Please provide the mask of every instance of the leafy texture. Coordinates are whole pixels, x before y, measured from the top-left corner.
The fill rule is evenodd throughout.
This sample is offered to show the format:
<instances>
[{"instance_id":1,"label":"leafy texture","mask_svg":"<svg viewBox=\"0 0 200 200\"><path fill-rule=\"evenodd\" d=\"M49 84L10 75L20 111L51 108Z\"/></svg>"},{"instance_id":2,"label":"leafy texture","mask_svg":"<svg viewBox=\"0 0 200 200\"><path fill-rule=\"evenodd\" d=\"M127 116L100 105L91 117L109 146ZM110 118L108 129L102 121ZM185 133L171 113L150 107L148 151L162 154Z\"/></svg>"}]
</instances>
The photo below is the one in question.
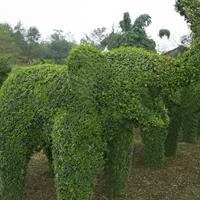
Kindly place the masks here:
<instances>
[{"instance_id":1,"label":"leafy texture","mask_svg":"<svg viewBox=\"0 0 200 200\"><path fill-rule=\"evenodd\" d=\"M0 84L1 86L6 79L11 70L10 65L9 59L10 60L8 57L0 57Z\"/></svg>"},{"instance_id":2,"label":"leafy texture","mask_svg":"<svg viewBox=\"0 0 200 200\"><path fill-rule=\"evenodd\" d=\"M181 65L188 69L189 78L189 82L185 80L185 86L169 97L165 98L166 104L168 108L169 112L170 120L170 124L168 130L168 135L165 144L166 156L173 156L176 154L177 142L179 131L181 125L182 133L183 133L182 137L184 142L193 143L196 141L196 137L198 129L199 113L199 102L200 91L199 82L199 78L200 51L199 46L200 48L200 24L199 22L200 18L200 14L199 10L200 6L200 2L197 0L176 0L176 8L179 13L184 16L186 20L189 24L192 30L192 40L191 47L183 54L179 57Z\"/></svg>"},{"instance_id":3,"label":"leafy texture","mask_svg":"<svg viewBox=\"0 0 200 200\"><path fill-rule=\"evenodd\" d=\"M169 120L166 99L171 97L178 89L196 79L194 72L199 72L189 65L181 65L179 61L137 48L121 48L103 53L85 44L74 48L67 60L68 66L50 65L43 65L31 67L18 68L12 72L1 88L0 97L0 193L2 200L18 200L22 195L27 165L32 154L36 151L43 149L47 155L55 174L57 194L57 200L89 200L92 196L92 189L95 183L98 170L104 169L107 195L109 199L114 199L121 195L128 179L133 149L133 127L139 127L142 132L142 138L145 145L145 162L148 167L161 167L164 161L165 147Z\"/></svg>"}]
</instances>

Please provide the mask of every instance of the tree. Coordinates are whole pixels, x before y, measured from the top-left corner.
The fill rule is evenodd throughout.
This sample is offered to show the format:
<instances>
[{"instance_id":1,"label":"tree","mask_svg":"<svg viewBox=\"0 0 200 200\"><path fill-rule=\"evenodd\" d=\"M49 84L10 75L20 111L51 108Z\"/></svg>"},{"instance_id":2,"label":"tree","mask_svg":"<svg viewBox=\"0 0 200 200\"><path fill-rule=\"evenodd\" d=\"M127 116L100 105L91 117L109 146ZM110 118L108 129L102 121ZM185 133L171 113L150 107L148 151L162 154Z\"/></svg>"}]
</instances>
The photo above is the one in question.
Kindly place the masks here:
<instances>
[{"instance_id":1,"label":"tree","mask_svg":"<svg viewBox=\"0 0 200 200\"><path fill-rule=\"evenodd\" d=\"M34 60L35 59L41 58L40 57L40 49L39 40L41 36L41 35L39 31L36 27L30 27L27 32L25 37L27 45L26 46L26 54L25 54L27 61L28 64L31 64Z\"/></svg>"},{"instance_id":2,"label":"tree","mask_svg":"<svg viewBox=\"0 0 200 200\"><path fill-rule=\"evenodd\" d=\"M89 44L95 47L100 50L103 50L104 48L102 44L102 41L105 39L106 35L106 28L104 27L100 28L98 28L93 30L89 35L85 34L85 37L82 38L80 42L82 44Z\"/></svg>"},{"instance_id":3,"label":"tree","mask_svg":"<svg viewBox=\"0 0 200 200\"><path fill-rule=\"evenodd\" d=\"M120 41L122 40L121 33L119 32L115 32L114 28L111 33L107 35L101 43L103 49L107 48L109 50L111 49L120 47L122 42Z\"/></svg>"},{"instance_id":4,"label":"tree","mask_svg":"<svg viewBox=\"0 0 200 200\"><path fill-rule=\"evenodd\" d=\"M134 32L138 32L137 31L143 34L146 34L145 29L147 27L152 23L151 18L148 14L143 14L138 17L136 19L132 27L132 29Z\"/></svg>"},{"instance_id":5,"label":"tree","mask_svg":"<svg viewBox=\"0 0 200 200\"><path fill-rule=\"evenodd\" d=\"M148 37L146 33L145 28L149 26L151 23L151 17L147 14L143 14L138 17L133 24L131 24L131 20L128 12L126 12L125 14L124 12L123 20L119 22L120 28L121 28L121 32L116 32L112 31L102 42L103 45L109 49L116 48L117 48L121 46L130 46L144 48L146 49L155 51L155 47L156 47L155 41Z\"/></svg>"},{"instance_id":6,"label":"tree","mask_svg":"<svg viewBox=\"0 0 200 200\"><path fill-rule=\"evenodd\" d=\"M191 46L190 53L187 54L191 56L190 57L192 62L198 64L199 60L199 55L200 35L200 22L199 24L200 18L200 1L198 0L177 0L175 5L176 9L180 14L181 15L185 17L185 19L189 24L192 31L192 33L186 41L188 40L191 42Z\"/></svg>"},{"instance_id":7,"label":"tree","mask_svg":"<svg viewBox=\"0 0 200 200\"><path fill-rule=\"evenodd\" d=\"M64 34L62 30L54 30L54 32L51 36L51 41L49 42L43 42L41 46L42 50L44 53L43 59L50 59L55 63L60 64L64 64L67 57L72 47L74 46L75 42L76 41L68 41L67 38L68 35Z\"/></svg>"},{"instance_id":8,"label":"tree","mask_svg":"<svg viewBox=\"0 0 200 200\"><path fill-rule=\"evenodd\" d=\"M175 6L176 10L180 13L180 15L185 17L185 18L188 23L192 23L195 21L193 20L198 20L200 18L200 14L199 10L200 8L200 4L199 0L176 0L176 2Z\"/></svg>"},{"instance_id":9,"label":"tree","mask_svg":"<svg viewBox=\"0 0 200 200\"><path fill-rule=\"evenodd\" d=\"M122 30L122 32L126 32L131 30L132 25L131 24L131 19L128 12L126 12L125 14L124 12L123 20L119 22L120 26Z\"/></svg>"},{"instance_id":10,"label":"tree","mask_svg":"<svg viewBox=\"0 0 200 200\"><path fill-rule=\"evenodd\" d=\"M10 59L7 57L0 57L0 86L1 86L3 82L4 82L11 70L10 65Z\"/></svg>"},{"instance_id":11,"label":"tree","mask_svg":"<svg viewBox=\"0 0 200 200\"><path fill-rule=\"evenodd\" d=\"M30 27L28 30L26 37L28 43L38 43L39 39L40 39L41 35L39 31L36 27Z\"/></svg>"},{"instance_id":12,"label":"tree","mask_svg":"<svg viewBox=\"0 0 200 200\"><path fill-rule=\"evenodd\" d=\"M159 33L159 37L162 38L165 36L169 39L170 37L170 31L166 29L160 29Z\"/></svg>"},{"instance_id":13,"label":"tree","mask_svg":"<svg viewBox=\"0 0 200 200\"><path fill-rule=\"evenodd\" d=\"M26 57L25 59L27 53L26 51L28 47L27 48L26 34L26 30L23 26L22 22L20 20L15 27L14 25L14 31L13 35L18 48L20 49L20 53L18 58L17 60L20 64L25 62L26 61Z\"/></svg>"},{"instance_id":14,"label":"tree","mask_svg":"<svg viewBox=\"0 0 200 200\"><path fill-rule=\"evenodd\" d=\"M13 31L10 25L8 24L0 24L0 52L1 56L5 56L12 57L12 58L14 61L19 54L19 48L18 48L14 37L13 36Z\"/></svg>"},{"instance_id":15,"label":"tree","mask_svg":"<svg viewBox=\"0 0 200 200\"><path fill-rule=\"evenodd\" d=\"M20 65L26 64L27 65L31 65L39 63L45 59L50 59L52 63L60 63L60 64L64 63L67 56L72 47L76 43L72 39L71 33L64 34L62 30L56 30L51 36L51 41L41 41L41 35L37 27L32 27L28 28L28 30L24 28L20 20L13 29L9 24L0 24L0 52L1 56L6 57L12 58L13 63Z\"/></svg>"},{"instance_id":16,"label":"tree","mask_svg":"<svg viewBox=\"0 0 200 200\"><path fill-rule=\"evenodd\" d=\"M181 16L184 16L186 20L191 26L192 30L194 28L195 24L197 24L199 23L200 15L200 11L199 13L200 8L200 4L199 0L176 0L175 9L176 7L177 12L179 12Z\"/></svg>"}]
</instances>

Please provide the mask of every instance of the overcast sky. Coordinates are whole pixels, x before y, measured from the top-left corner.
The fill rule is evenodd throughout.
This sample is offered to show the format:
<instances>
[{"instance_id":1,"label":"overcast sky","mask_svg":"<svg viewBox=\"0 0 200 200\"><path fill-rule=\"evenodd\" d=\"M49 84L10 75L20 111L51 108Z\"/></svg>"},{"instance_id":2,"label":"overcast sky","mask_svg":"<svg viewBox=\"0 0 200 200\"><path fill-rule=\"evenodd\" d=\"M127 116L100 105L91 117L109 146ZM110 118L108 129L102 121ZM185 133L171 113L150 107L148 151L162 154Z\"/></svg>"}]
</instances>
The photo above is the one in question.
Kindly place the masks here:
<instances>
[{"instance_id":1,"label":"overcast sky","mask_svg":"<svg viewBox=\"0 0 200 200\"><path fill-rule=\"evenodd\" d=\"M53 29L60 29L66 32L71 32L78 42L85 32L88 33L94 29L103 26L110 29L113 24L117 27L119 22L122 18L124 12L129 12L132 19L133 20L141 14L149 14L152 18L152 23L147 30L148 34L158 43L158 48L169 50L176 46L176 42L178 42L181 36L189 32L187 25L183 18L179 16L179 14L175 12L174 8L175 0L97 0L25 0L0 0L1 9L0 18L0 23L6 22L14 26L20 19L26 28L30 26L35 26L39 29L43 36L43 38L47 38L53 31ZM163 28L170 29L171 37L170 41L167 41L167 39L161 40L157 37L159 29Z\"/></svg>"}]
</instances>

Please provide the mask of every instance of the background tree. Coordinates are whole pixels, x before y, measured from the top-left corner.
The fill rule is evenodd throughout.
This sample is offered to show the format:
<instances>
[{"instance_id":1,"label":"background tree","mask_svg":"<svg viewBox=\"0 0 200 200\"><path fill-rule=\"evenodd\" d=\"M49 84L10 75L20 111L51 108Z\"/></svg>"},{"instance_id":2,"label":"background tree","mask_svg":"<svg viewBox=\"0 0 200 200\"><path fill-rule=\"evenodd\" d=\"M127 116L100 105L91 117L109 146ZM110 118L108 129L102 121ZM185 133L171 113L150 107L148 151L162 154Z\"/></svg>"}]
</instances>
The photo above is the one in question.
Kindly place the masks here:
<instances>
[{"instance_id":1,"label":"background tree","mask_svg":"<svg viewBox=\"0 0 200 200\"><path fill-rule=\"evenodd\" d=\"M63 33L63 31L61 30L55 30L53 34L52 33L50 42L43 43L45 51L46 52L44 58L52 60L55 63L60 64L64 64L67 57L71 49L75 44L75 41L68 41L67 39L68 35Z\"/></svg>"},{"instance_id":2,"label":"background tree","mask_svg":"<svg viewBox=\"0 0 200 200\"><path fill-rule=\"evenodd\" d=\"M120 26L122 30L122 32L124 32L131 31L131 27L132 27L131 23L131 19L129 13L127 12L125 12L123 18L123 20L119 22Z\"/></svg>"},{"instance_id":3,"label":"background tree","mask_svg":"<svg viewBox=\"0 0 200 200\"><path fill-rule=\"evenodd\" d=\"M2 57L4 56L12 58L13 62L16 59L19 54L19 49L16 42L14 37L13 35L13 31L10 25L5 23L4 24L0 24L0 54Z\"/></svg>"},{"instance_id":4,"label":"background tree","mask_svg":"<svg viewBox=\"0 0 200 200\"><path fill-rule=\"evenodd\" d=\"M40 59L40 47L39 40L41 36L40 32L39 31L36 27L30 27L27 32L26 35L26 44L27 42L26 49L25 48L26 52L27 63L30 64L35 61L33 60L35 59L36 61L39 57Z\"/></svg>"},{"instance_id":5,"label":"background tree","mask_svg":"<svg viewBox=\"0 0 200 200\"><path fill-rule=\"evenodd\" d=\"M121 43L121 32L117 30L113 27L112 26L112 31L108 34L106 36L101 42L102 49L106 49L105 48L109 50L115 48L119 47Z\"/></svg>"},{"instance_id":6,"label":"background tree","mask_svg":"<svg viewBox=\"0 0 200 200\"><path fill-rule=\"evenodd\" d=\"M89 44L95 47L100 50L103 50L104 49L102 43L103 39L104 40L106 36L106 28L104 27L100 28L98 28L93 30L89 35L87 34L84 35L86 36L82 38L80 42L82 44Z\"/></svg>"},{"instance_id":7,"label":"background tree","mask_svg":"<svg viewBox=\"0 0 200 200\"><path fill-rule=\"evenodd\" d=\"M132 25L131 19L128 12L125 12L122 21L119 22L120 28L121 28L121 32L116 32L112 31L102 42L103 45L109 49L121 47L119 46L130 46L143 48L154 51L156 46L155 41L148 37L148 36L145 29L147 27L151 24L151 18L149 15L145 14L140 15L138 18L137 17L135 21Z\"/></svg>"},{"instance_id":8,"label":"background tree","mask_svg":"<svg viewBox=\"0 0 200 200\"><path fill-rule=\"evenodd\" d=\"M24 63L26 60L26 56L27 44L25 36L26 38L26 30L23 26L22 22L20 20L15 27L14 25L13 33L14 31L13 35L14 34L15 41L20 52L19 53L19 57L18 57L16 62L22 64L20 63Z\"/></svg>"},{"instance_id":9,"label":"background tree","mask_svg":"<svg viewBox=\"0 0 200 200\"><path fill-rule=\"evenodd\" d=\"M1 86L3 82L4 82L11 70L10 65L10 58L6 57L0 57L0 86Z\"/></svg>"},{"instance_id":10,"label":"background tree","mask_svg":"<svg viewBox=\"0 0 200 200\"><path fill-rule=\"evenodd\" d=\"M177 0L175 5L176 11L180 13L180 15L185 17L185 19L189 24L190 25L193 32L193 34L199 32L200 32L199 24L200 16L200 4L199 0Z\"/></svg>"},{"instance_id":11,"label":"background tree","mask_svg":"<svg viewBox=\"0 0 200 200\"><path fill-rule=\"evenodd\" d=\"M165 36L169 39L170 37L170 31L167 29L160 29L159 32L159 37L162 38Z\"/></svg>"},{"instance_id":12,"label":"background tree","mask_svg":"<svg viewBox=\"0 0 200 200\"><path fill-rule=\"evenodd\" d=\"M199 0L176 0L176 2L175 7L177 11L178 11L180 15L185 17L186 21L191 24L193 23L195 19L198 20L199 20L200 16L200 12L199 11L200 7Z\"/></svg>"}]
</instances>

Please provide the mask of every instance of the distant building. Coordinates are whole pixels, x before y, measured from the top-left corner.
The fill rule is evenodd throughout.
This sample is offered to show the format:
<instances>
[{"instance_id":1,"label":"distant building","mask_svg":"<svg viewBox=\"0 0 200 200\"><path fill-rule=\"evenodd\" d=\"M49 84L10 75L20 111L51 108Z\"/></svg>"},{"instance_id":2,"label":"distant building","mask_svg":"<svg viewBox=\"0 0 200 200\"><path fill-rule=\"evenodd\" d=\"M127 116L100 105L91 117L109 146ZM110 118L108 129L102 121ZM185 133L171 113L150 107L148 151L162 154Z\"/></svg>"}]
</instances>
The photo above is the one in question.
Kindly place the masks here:
<instances>
[{"instance_id":1,"label":"distant building","mask_svg":"<svg viewBox=\"0 0 200 200\"><path fill-rule=\"evenodd\" d=\"M164 55L171 56L175 56L173 57L177 56L187 50L188 48L182 45L181 45L176 48L164 53Z\"/></svg>"}]
</instances>

